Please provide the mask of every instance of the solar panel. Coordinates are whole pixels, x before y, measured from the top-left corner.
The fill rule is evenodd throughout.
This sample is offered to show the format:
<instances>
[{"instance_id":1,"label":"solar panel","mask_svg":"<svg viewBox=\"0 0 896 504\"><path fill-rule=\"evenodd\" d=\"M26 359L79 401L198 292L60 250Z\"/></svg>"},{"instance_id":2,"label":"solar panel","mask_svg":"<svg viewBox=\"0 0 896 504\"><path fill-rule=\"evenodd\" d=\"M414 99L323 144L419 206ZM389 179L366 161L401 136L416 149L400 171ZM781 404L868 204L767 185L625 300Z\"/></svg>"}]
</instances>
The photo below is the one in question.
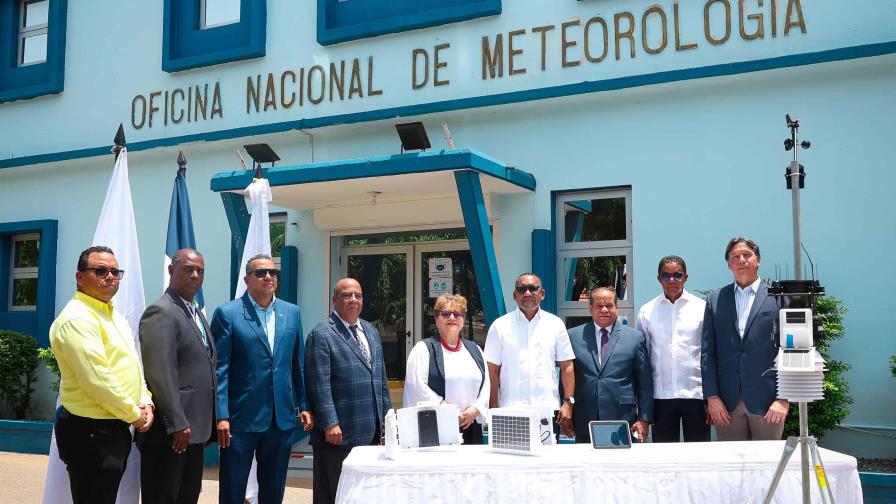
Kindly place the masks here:
<instances>
[{"instance_id":1,"label":"solar panel","mask_svg":"<svg viewBox=\"0 0 896 504\"><path fill-rule=\"evenodd\" d=\"M501 452L528 455L536 455L540 453L542 446L540 438L540 420L537 412L513 408L497 408L489 411L489 445L492 450Z\"/></svg>"}]
</instances>

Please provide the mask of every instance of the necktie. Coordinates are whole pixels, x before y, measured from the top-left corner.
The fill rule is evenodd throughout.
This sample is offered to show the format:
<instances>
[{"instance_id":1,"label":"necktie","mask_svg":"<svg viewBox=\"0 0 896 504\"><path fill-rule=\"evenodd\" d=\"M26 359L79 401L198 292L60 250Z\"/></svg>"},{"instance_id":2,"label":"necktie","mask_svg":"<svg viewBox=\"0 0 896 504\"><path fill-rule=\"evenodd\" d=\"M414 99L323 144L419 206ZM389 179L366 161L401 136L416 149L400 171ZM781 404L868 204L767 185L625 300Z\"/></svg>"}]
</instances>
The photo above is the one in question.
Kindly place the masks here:
<instances>
[{"instance_id":1,"label":"necktie","mask_svg":"<svg viewBox=\"0 0 896 504\"><path fill-rule=\"evenodd\" d=\"M200 319L197 315L196 308L191 304L187 305L191 317L198 328L200 332L203 345L206 351L210 353L210 348L205 329Z\"/></svg>"},{"instance_id":2,"label":"necktie","mask_svg":"<svg viewBox=\"0 0 896 504\"><path fill-rule=\"evenodd\" d=\"M609 340L608 336L608 332L604 327L601 330L600 353L600 358L602 368L606 361L607 348Z\"/></svg>"},{"instance_id":3,"label":"necktie","mask_svg":"<svg viewBox=\"0 0 896 504\"><path fill-rule=\"evenodd\" d=\"M369 353L367 349L363 344L358 333L358 329L357 325L353 324L349 328L361 351L368 365L371 365L371 358Z\"/></svg>"}]
</instances>

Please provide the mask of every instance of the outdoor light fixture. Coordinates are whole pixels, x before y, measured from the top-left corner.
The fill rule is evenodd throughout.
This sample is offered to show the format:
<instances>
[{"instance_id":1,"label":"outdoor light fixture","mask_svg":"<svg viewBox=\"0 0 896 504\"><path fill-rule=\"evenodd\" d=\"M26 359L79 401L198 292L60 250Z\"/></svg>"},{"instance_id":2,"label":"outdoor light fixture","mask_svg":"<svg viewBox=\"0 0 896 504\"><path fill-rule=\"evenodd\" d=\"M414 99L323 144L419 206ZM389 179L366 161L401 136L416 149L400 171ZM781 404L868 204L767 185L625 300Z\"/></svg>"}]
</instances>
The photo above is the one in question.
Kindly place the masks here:
<instances>
[{"instance_id":1,"label":"outdoor light fixture","mask_svg":"<svg viewBox=\"0 0 896 504\"><path fill-rule=\"evenodd\" d=\"M397 124L395 126L401 141L401 149L402 153L406 151L415 150L425 150L432 147L431 145L422 122L417 122Z\"/></svg>"},{"instance_id":2,"label":"outdoor light fixture","mask_svg":"<svg viewBox=\"0 0 896 504\"><path fill-rule=\"evenodd\" d=\"M256 178L261 178L261 167L262 163L271 163L271 167L273 167L275 162L280 160L280 158L268 144L260 143L262 144L254 144L244 145L243 147L253 160L253 167L256 171Z\"/></svg>"}]
</instances>

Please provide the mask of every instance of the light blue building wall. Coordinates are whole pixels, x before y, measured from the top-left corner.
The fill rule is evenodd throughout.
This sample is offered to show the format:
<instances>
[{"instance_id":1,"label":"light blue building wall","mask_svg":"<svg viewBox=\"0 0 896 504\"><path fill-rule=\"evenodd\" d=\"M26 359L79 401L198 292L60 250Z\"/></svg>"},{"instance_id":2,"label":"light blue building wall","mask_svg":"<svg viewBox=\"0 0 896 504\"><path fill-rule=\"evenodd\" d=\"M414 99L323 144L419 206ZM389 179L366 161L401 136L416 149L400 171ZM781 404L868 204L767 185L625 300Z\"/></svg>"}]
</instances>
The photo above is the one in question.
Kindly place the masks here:
<instances>
[{"instance_id":1,"label":"light blue building wall","mask_svg":"<svg viewBox=\"0 0 896 504\"><path fill-rule=\"evenodd\" d=\"M653 272L659 257L673 252L688 260L691 290L717 288L732 281L722 255L729 237L748 234L762 246L762 277L792 275L790 192L784 188L784 169L792 158L783 148L786 112L798 118L813 148L799 153L808 175L802 198L804 243L829 294L842 298L849 309L846 338L834 346L834 357L854 365L848 376L855 401L847 425L891 437L842 429L825 437L824 444L861 456L883 456L896 451L896 402L886 357L895 354L888 290L896 280L889 254L896 246L894 187L896 183L890 152L896 103L896 4L881 0L848 3L745 0L744 32L755 33L762 12L763 38L743 40L737 2L504 0L500 14L364 39L364 28L342 30L359 39L321 46L317 2L266 1L265 56L172 72L163 71L164 13L162 3L70 2L66 11L64 86L62 93L0 103L0 224L45 219L58 220L55 312L70 298L77 253L89 246L113 164L108 148L119 122L125 125L147 303L160 294L165 230L178 150L184 150L198 247L206 256L205 299L211 309L229 299L231 235L219 195L208 188L213 175L240 169L235 153L245 143L269 143L288 166L399 153L393 123L423 120L435 149L446 147L438 125L447 122L457 147L469 147L535 176L535 192L491 195L495 203L491 216L505 304L514 306L508 288L518 273L532 269L532 230L551 229L557 192L622 187L631 189L632 262L629 271L635 309L660 292ZM287 241L299 249L298 297L306 329L329 311L334 235L315 226L315 210L288 208ZM346 61L349 76L356 58L362 96L329 99L329 80L322 103L314 105L308 95L287 108L292 76ZM172 96L196 87L210 89L206 119L166 123L161 104L167 91L169 111L179 112L185 101ZM503 77L483 77L483 36L492 52L499 32L504 45ZM620 38L620 59L616 59L616 19L626 31L627 13L632 15L635 58L628 38ZM424 70L414 72L414 49L425 49L429 58L429 81L418 90ZM439 78L450 83L434 86L435 47L441 44ZM139 98L160 106L150 125ZM716 45L708 41L704 20L717 40L730 26L730 38ZM608 25L608 52L601 62L603 31L598 16ZM257 110L246 81L261 82ZM510 75L509 40L513 39L515 69L527 72ZM215 86L220 90L220 114L211 113ZM37 409L51 410L53 397L41 395ZM269 106L264 110L268 73L274 83ZM541 70L541 32L545 25L545 70ZM661 47L664 15L666 47L655 55L644 49ZM731 8L731 23L725 23L725 4ZM775 5L775 37L770 18Z\"/></svg>"}]
</instances>

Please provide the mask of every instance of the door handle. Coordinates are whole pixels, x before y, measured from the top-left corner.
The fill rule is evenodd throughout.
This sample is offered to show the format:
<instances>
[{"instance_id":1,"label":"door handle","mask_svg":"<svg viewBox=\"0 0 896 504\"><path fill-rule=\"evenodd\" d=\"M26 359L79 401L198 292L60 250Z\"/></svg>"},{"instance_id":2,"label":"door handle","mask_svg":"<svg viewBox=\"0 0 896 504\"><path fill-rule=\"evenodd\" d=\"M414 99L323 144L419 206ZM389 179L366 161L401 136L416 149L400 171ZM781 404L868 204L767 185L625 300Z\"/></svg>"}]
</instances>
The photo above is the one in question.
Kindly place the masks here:
<instances>
[{"instance_id":1,"label":"door handle","mask_svg":"<svg viewBox=\"0 0 896 504\"><path fill-rule=\"evenodd\" d=\"M412 335L411 331L407 331L406 334L406 345L409 346L413 343Z\"/></svg>"}]
</instances>

